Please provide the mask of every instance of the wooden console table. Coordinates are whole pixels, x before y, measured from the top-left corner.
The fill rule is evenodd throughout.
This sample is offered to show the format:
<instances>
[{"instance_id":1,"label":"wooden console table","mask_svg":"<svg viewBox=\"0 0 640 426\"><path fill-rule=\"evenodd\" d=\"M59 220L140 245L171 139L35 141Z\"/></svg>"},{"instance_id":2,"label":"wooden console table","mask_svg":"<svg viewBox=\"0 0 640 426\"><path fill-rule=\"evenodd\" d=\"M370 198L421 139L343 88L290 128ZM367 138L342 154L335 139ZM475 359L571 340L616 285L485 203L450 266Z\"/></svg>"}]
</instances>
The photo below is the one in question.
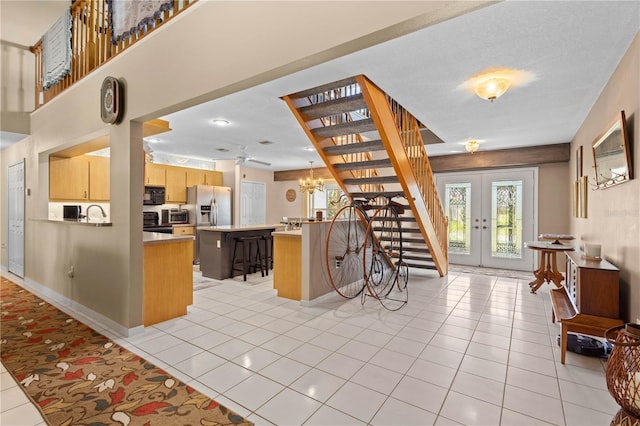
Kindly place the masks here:
<instances>
[{"instance_id":1,"label":"wooden console table","mask_svg":"<svg viewBox=\"0 0 640 426\"><path fill-rule=\"evenodd\" d=\"M573 246L554 242L536 241L526 242L525 246L530 249L540 251L540 263L538 268L534 272L535 280L529 283L531 293L534 293L541 287L544 282L553 282L557 287L561 287L561 283L564 278L562 274L558 271L556 259L556 253L560 251L570 251L574 250Z\"/></svg>"},{"instance_id":2,"label":"wooden console table","mask_svg":"<svg viewBox=\"0 0 640 426\"><path fill-rule=\"evenodd\" d=\"M561 324L561 363L564 364L567 344L567 336L568 332L580 333L603 338L606 330L624 323L619 318L619 269L605 260L594 261L583 258L581 253L573 252L565 252L567 259L567 273L566 286L550 290L550 294L553 309L552 316L552 321L558 320Z\"/></svg>"}]
</instances>

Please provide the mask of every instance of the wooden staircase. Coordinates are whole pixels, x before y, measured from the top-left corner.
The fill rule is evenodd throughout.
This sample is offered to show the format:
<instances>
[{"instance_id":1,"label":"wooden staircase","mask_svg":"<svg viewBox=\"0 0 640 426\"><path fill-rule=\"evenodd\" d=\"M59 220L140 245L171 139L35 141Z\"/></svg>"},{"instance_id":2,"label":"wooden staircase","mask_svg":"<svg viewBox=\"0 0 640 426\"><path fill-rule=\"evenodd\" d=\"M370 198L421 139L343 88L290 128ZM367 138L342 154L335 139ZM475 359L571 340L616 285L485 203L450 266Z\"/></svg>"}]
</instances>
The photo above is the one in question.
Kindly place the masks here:
<instances>
[{"instance_id":1,"label":"wooden staircase","mask_svg":"<svg viewBox=\"0 0 640 426\"><path fill-rule=\"evenodd\" d=\"M386 202L385 197L397 197L393 200L405 206L405 213L401 217L403 244L403 260L411 267L437 270L440 276L447 275L448 268L447 220L438 196L433 176L420 131L424 127L417 119L363 75L353 77L289 95L283 97L338 184L350 200L377 197L378 203Z\"/></svg>"}]
</instances>

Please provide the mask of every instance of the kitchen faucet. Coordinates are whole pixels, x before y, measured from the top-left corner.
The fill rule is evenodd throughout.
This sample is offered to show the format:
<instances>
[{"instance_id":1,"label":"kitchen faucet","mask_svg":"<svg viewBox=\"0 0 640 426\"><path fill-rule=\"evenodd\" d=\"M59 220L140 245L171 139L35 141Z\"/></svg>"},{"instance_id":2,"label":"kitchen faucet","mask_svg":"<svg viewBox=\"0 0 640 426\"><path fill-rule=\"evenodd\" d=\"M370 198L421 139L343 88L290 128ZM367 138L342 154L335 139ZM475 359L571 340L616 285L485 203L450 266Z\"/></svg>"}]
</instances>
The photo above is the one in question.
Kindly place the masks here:
<instances>
[{"instance_id":1,"label":"kitchen faucet","mask_svg":"<svg viewBox=\"0 0 640 426\"><path fill-rule=\"evenodd\" d=\"M89 212L90 208L94 207L98 207L99 208L101 212L103 217L107 217L107 216L103 209L100 205L96 204L91 204L93 205L89 205L86 210L86 220L88 224L90 217Z\"/></svg>"}]
</instances>

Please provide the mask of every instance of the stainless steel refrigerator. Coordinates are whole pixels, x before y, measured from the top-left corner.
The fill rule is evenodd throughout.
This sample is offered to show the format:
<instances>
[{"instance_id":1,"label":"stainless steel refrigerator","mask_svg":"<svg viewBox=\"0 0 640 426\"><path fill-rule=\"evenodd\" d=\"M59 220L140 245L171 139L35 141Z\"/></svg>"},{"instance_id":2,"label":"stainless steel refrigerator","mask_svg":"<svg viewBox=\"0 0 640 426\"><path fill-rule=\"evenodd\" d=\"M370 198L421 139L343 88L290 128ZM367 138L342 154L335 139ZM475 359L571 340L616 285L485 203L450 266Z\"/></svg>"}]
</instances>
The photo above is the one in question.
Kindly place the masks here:
<instances>
[{"instance_id":1,"label":"stainless steel refrigerator","mask_svg":"<svg viewBox=\"0 0 640 426\"><path fill-rule=\"evenodd\" d=\"M232 202L231 197L232 193L230 187L198 185L187 188L187 203L186 208L189 212L190 222L196 226L220 226L231 225L231 208ZM196 241L194 253L194 264L199 264L199 237L196 229Z\"/></svg>"}]
</instances>

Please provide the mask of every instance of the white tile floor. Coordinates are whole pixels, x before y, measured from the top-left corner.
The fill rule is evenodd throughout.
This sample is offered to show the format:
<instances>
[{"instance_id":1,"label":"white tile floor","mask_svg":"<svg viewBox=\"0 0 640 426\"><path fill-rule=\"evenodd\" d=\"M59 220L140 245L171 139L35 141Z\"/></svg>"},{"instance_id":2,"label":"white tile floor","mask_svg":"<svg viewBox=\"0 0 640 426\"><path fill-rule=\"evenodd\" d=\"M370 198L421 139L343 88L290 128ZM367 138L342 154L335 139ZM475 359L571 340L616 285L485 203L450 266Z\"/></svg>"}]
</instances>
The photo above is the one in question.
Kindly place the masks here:
<instances>
[{"instance_id":1,"label":"white tile floor","mask_svg":"<svg viewBox=\"0 0 640 426\"><path fill-rule=\"evenodd\" d=\"M196 272L194 302L187 316L146 328L143 334L125 339L117 337L97 324L88 324L257 424L280 425L607 425L619 408L607 391L604 375L605 363L599 359L568 353L565 365L560 364L556 337L559 326L551 324L547 285L535 295L529 293L527 281L457 272L440 279L434 272L411 271L409 304L397 312L386 311L374 299L345 301L337 297L306 308L295 302L275 296L270 280L251 279L252 285L231 279L223 282L203 278ZM1 425L41 425L43 420L3 367L1 374Z\"/></svg>"}]
</instances>

